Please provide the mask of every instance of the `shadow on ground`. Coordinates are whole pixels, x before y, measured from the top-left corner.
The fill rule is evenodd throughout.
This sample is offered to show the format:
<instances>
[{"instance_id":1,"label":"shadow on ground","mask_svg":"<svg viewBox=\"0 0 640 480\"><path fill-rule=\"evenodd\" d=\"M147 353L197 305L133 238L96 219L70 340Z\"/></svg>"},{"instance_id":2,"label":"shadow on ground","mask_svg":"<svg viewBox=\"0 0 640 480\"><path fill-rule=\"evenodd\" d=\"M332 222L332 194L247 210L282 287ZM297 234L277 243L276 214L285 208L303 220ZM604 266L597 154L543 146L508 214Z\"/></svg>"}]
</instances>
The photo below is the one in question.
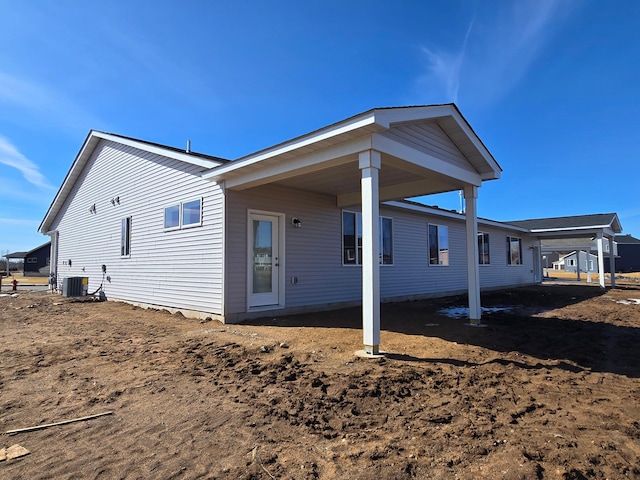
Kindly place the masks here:
<instances>
[{"instance_id":1,"label":"shadow on ground","mask_svg":"<svg viewBox=\"0 0 640 480\"><path fill-rule=\"evenodd\" d=\"M402 334L441 338L447 341L477 346L502 353L515 352L537 358L541 361L536 365L521 363L521 368L561 368L573 371L585 370L614 373L636 378L640 376L640 357L636 354L640 341L640 311L640 307L617 304L602 297L606 292L597 287L580 285L545 285L492 292L482 296L483 307L502 306L513 306L513 311L492 313L483 317L484 328L468 327L463 319L449 318L439 313L443 308L466 305L466 297L462 296L398 303L383 304L381 308L381 329ZM288 327L312 327L361 329L361 308L348 308L334 311L251 320L246 324ZM387 358L405 361L455 363L460 360L424 358L392 353ZM555 316L553 311L570 306L573 312L570 318ZM629 293L640 297L640 287L623 287ZM548 312L546 316L536 316L542 312ZM616 321L626 315L625 322Z\"/></svg>"}]
</instances>

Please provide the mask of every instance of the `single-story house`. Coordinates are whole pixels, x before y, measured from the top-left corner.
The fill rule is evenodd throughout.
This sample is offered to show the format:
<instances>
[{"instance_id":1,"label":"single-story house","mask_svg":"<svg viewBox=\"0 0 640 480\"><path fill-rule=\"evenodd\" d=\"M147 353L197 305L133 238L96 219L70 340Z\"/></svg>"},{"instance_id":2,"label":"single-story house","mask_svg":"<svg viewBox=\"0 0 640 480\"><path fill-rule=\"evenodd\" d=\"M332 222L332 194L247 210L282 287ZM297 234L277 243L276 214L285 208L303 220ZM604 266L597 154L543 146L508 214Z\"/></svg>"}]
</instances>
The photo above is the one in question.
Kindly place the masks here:
<instances>
[{"instance_id":1,"label":"single-story house","mask_svg":"<svg viewBox=\"0 0 640 480\"><path fill-rule=\"evenodd\" d=\"M50 259L51 241L44 244L31 250L24 255L24 276L47 276L50 272Z\"/></svg>"},{"instance_id":2,"label":"single-story house","mask_svg":"<svg viewBox=\"0 0 640 480\"><path fill-rule=\"evenodd\" d=\"M568 254L561 256L558 261L553 262L553 269L576 273L578 269L582 272L593 273L598 273L598 256L584 251L575 251Z\"/></svg>"},{"instance_id":3,"label":"single-story house","mask_svg":"<svg viewBox=\"0 0 640 480\"><path fill-rule=\"evenodd\" d=\"M476 204L481 183L500 178L500 167L454 104L409 107L377 108L233 161L96 130L89 133L38 230L51 237L51 269L60 284L66 276L88 276L90 291L101 288L108 299L179 310L188 315L217 318L224 322L362 304L364 351L375 355L379 350L380 302L468 293L471 323L480 323L480 290L530 284L541 281L540 237L524 227L478 218ZM404 199L448 191L462 191L466 202L465 215L426 206Z\"/></svg>"}]
</instances>

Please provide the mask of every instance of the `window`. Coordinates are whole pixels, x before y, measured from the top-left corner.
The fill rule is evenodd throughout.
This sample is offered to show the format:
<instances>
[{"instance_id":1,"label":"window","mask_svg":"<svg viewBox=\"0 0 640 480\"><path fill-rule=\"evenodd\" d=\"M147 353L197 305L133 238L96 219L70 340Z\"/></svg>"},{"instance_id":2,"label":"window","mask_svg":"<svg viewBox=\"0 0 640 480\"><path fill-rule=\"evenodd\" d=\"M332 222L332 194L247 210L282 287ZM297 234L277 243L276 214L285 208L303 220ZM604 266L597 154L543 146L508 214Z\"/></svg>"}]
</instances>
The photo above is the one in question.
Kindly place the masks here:
<instances>
[{"instance_id":1,"label":"window","mask_svg":"<svg viewBox=\"0 0 640 480\"><path fill-rule=\"evenodd\" d=\"M362 265L362 218L361 213L343 211L343 265ZM387 265L393 264L393 235L392 218L380 217L380 226L379 251L380 264Z\"/></svg>"},{"instance_id":2,"label":"window","mask_svg":"<svg viewBox=\"0 0 640 480\"><path fill-rule=\"evenodd\" d=\"M183 227L199 225L201 224L201 199L183 203L182 206L182 225Z\"/></svg>"},{"instance_id":3,"label":"window","mask_svg":"<svg viewBox=\"0 0 640 480\"><path fill-rule=\"evenodd\" d=\"M448 227L446 226L428 224L428 231L429 255L429 265L449 265Z\"/></svg>"},{"instance_id":4,"label":"window","mask_svg":"<svg viewBox=\"0 0 640 480\"><path fill-rule=\"evenodd\" d=\"M180 228L180 204L165 208L164 223L164 229Z\"/></svg>"},{"instance_id":5,"label":"window","mask_svg":"<svg viewBox=\"0 0 640 480\"><path fill-rule=\"evenodd\" d=\"M27 263L37 263L37 257L28 257L27 259Z\"/></svg>"},{"instance_id":6,"label":"window","mask_svg":"<svg viewBox=\"0 0 640 480\"><path fill-rule=\"evenodd\" d=\"M198 199L169 206L164 209L164 230L172 230L201 225L202 209L202 199Z\"/></svg>"},{"instance_id":7,"label":"window","mask_svg":"<svg viewBox=\"0 0 640 480\"><path fill-rule=\"evenodd\" d=\"M507 237L507 264L512 265L522 265L522 243L520 238L514 237Z\"/></svg>"},{"instance_id":8,"label":"window","mask_svg":"<svg viewBox=\"0 0 640 480\"><path fill-rule=\"evenodd\" d=\"M568 261L568 265L571 266L575 266L575 261L576 263L575 259L569 259Z\"/></svg>"},{"instance_id":9,"label":"window","mask_svg":"<svg viewBox=\"0 0 640 480\"><path fill-rule=\"evenodd\" d=\"M130 256L131 234L131 217L127 217L122 219L121 224L121 256Z\"/></svg>"},{"instance_id":10,"label":"window","mask_svg":"<svg viewBox=\"0 0 640 480\"><path fill-rule=\"evenodd\" d=\"M490 265L490 256L489 237L489 233L479 232L478 235L478 241L479 263L481 265Z\"/></svg>"}]
</instances>

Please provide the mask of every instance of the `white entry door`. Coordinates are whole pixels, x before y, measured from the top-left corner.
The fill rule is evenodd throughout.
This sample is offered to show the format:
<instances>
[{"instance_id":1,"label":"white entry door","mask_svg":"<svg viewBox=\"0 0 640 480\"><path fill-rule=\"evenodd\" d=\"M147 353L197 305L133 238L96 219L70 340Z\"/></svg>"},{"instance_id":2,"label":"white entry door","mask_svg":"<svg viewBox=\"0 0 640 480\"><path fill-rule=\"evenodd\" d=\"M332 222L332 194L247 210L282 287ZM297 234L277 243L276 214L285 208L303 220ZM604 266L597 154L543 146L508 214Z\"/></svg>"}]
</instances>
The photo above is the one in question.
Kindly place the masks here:
<instances>
[{"instance_id":1,"label":"white entry door","mask_svg":"<svg viewBox=\"0 0 640 480\"><path fill-rule=\"evenodd\" d=\"M248 306L253 307L275 305L279 304L280 290L279 280L280 276L279 217L270 215L251 213L249 217L249 229L248 300Z\"/></svg>"}]
</instances>

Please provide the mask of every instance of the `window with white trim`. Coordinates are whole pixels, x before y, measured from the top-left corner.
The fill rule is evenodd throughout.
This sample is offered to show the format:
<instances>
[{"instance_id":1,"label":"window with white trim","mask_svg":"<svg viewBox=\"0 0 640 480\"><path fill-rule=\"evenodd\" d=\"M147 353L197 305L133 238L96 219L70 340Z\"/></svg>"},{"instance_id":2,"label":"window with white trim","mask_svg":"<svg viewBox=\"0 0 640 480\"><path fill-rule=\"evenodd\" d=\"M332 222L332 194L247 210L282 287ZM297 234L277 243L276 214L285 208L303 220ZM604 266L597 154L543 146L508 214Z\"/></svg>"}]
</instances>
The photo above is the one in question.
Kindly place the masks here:
<instances>
[{"instance_id":1,"label":"window with white trim","mask_svg":"<svg viewBox=\"0 0 640 480\"><path fill-rule=\"evenodd\" d=\"M198 226L202 226L202 199L198 199L182 202L169 206L164 209L164 230L173 230Z\"/></svg>"},{"instance_id":2,"label":"window with white trim","mask_svg":"<svg viewBox=\"0 0 640 480\"><path fill-rule=\"evenodd\" d=\"M506 236L507 246L507 265L522 265L522 242L521 238Z\"/></svg>"},{"instance_id":3,"label":"window with white trim","mask_svg":"<svg viewBox=\"0 0 640 480\"><path fill-rule=\"evenodd\" d=\"M357 212L343 211L342 219L343 229L343 265L362 265L362 218L361 213ZM379 217L380 224L379 227L379 257L381 265L393 265L393 223L391 218L385 217Z\"/></svg>"},{"instance_id":4,"label":"window with white trim","mask_svg":"<svg viewBox=\"0 0 640 480\"><path fill-rule=\"evenodd\" d=\"M484 232L478 232L478 243L479 265L490 265L490 253L489 234Z\"/></svg>"},{"instance_id":5,"label":"window with white trim","mask_svg":"<svg viewBox=\"0 0 640 480\"><path fill-rule=\"evenodd\" d=\"M449 265L449 251L448 230L447 226L432 224L428 224L428 240L429 262L430 265L436 265L445 266Z\"/></svg>"},{"instance_id":6,"label":"window with white trim","mask_svg":"<svg viewBox=\"0 0 640 480\"><path fill-rule=\"evenodd\" d=\"M126 217L121 220L121 256L126 257L130 256L131 238L131 229L132 217Z\"/></svg>"}]
</instances>

